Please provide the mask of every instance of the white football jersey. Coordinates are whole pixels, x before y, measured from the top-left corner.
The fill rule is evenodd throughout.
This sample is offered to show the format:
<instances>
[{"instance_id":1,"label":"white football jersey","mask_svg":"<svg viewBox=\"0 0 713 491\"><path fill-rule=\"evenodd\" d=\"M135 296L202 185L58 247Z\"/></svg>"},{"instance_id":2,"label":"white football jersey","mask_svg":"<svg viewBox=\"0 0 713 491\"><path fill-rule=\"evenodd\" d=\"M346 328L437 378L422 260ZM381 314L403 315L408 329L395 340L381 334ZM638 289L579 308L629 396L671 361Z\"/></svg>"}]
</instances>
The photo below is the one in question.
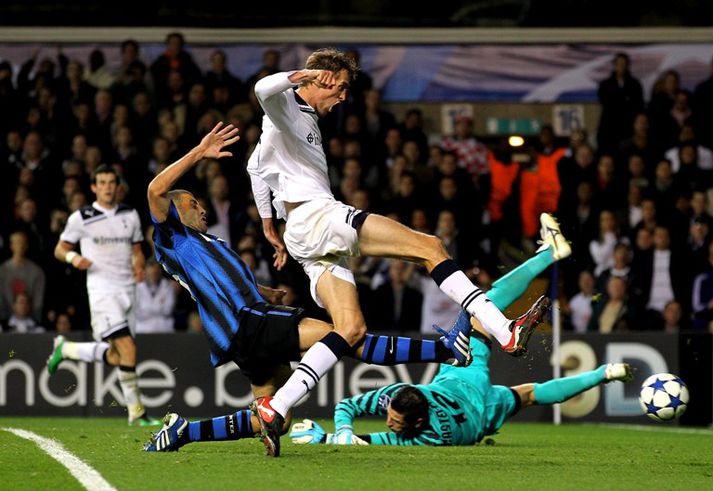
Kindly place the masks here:
<instances>
[{"instance_id":1,"label":"white football jersey","mask_svg":"<svg viewBox=\"0 0 713 491\"><path fill-rule=\"evenodd\" d=\"M255 93L265 113L263 121L261 138L249 160L247 169L251 177L255 199L261 217L272 217L269 205L270 191L273 196L273 202L278 218L285 218L284 202L298 203L320 198L334 198L330 188L326 158L322 145L322 139L316 111L303 100L294 90L295 85L289 81L288 77L292 72L283 72L265 77L255 84Z\"/></svg>"},{"instance_id":2,"label":"white football jersey","mask_svg":"<svg viewBox=\"0 0 713 491\"><path fill-rule=\"evenodd\" d=\"M81 254L93 263L87 271L87 289L94 291L110 291L135 286L135 281L131 262L133 245L144 241L140 221L137 211L127 205L121 204L110 210L104 209L95 202L90 206L83 207L70 215L60 239L73 244L79 243Z\"/></svg>"}]
</instances>

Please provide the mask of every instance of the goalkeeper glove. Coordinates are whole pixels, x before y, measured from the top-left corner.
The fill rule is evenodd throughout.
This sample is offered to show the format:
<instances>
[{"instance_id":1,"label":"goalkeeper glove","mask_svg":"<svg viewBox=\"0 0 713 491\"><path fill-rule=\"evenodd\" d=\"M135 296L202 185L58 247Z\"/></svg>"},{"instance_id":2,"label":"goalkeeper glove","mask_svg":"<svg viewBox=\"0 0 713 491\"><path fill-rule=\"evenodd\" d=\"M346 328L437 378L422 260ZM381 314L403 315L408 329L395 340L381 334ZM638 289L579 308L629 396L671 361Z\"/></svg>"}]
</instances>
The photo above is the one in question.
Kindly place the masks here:
<instances>
[{"instance_id":1,"label":"goalkeeper glove","mask_svg":"<svg viewBox=\"0 0 713 491\"><path fill-rule=\"evenodd\" d=\"M314 444L325 443L326 437L327 435L323 428L317 423L309 419L305 419L300 423L295 423L292 427L289 436L294 444Z\"/></svg>"},{"instance_id":2,"label":"goalkeeper glove","mask_svg":"<svg viewBox=\"0 0 713 491\"><path fill-rule=\"evenodd\" d=\"M330 444L345 445L369 445L366 441L353 434L353 428L349 425L343 425L337 429L335 434L327 434L326 443Z\"/></svg>"}]
</instances>

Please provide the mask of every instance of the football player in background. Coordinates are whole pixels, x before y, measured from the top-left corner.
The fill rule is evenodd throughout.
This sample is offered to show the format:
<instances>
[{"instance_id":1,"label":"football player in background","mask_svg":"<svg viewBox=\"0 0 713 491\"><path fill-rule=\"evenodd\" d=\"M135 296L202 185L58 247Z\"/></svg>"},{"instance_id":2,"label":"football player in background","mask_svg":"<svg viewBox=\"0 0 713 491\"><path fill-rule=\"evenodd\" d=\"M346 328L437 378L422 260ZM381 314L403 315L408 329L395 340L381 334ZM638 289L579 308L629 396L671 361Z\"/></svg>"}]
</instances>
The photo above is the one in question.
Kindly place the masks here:
<instances>
[{"instance_id":1,"label":"football player in background","mask_svg":"<svg viewBox=\"0 0 713 491\"><path fill-rule=\"evenodd\" d=\"M91 205L83 207L71 214L55 248L55 257L78 269L87 271L87 287L94 342L70 342L60 335L54 338L53 350L47 362L47 368L50 374L54 374L63 360L106 363L119 368L119 382L128 412L128 423L144 426L160 425L160 420L148 416L141 400L136 371L135 318L135 299L136 282L143 281L145 260L141 247L143 237L140 219L135 209L117 201L118 174L109 165L101 165L93 172L91 188L97 198ZM78 243L81 249L81 254L73 250Z\"/></svg>"}]
</instances>

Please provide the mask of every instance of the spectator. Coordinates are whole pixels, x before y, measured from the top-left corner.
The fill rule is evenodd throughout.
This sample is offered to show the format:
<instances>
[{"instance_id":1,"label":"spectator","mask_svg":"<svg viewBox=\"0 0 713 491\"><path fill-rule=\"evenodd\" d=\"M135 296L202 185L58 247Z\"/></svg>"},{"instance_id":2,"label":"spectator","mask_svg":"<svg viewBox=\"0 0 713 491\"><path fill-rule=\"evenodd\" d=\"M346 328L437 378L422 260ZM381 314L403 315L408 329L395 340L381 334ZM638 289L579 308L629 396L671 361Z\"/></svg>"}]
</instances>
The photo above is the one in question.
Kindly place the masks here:
<instances>
[{"instance_id":1,"label":"spectator","mask_svg":"<svg viewBox=\"0 0 713 491\"><path fill-rule=\"evenodd\" d=\"M169 91L169 77L172 72L178 72L183 83L190 85L202 79L202 75L198 67L195 63L192 57L185 49L185 40L183 35L178 32L172 32L167 35L165 40L166 50L153 63L150 68L153 79L155 94L161 94Z\"/></svg>"},{"instance_id":2,"label":"spectator","mask_svg":"<svg viewBox=\"0 0 713 491\"><path fill-rule=\"evenodd\" d=\"M605 210L600 213L599 222L599 237L589 243L589 250L592 258L595 264L594 276L598 278L604 270L608 269L614 266L614 248L621 238L615 215L611 211Z\"/></svg>"},{"instance_id":3,"label":"spectator","mask_svg":"<svg viewBox=\"0 0 713 491\"><path fill-rule=\"evenodd\" d=\"M690 297L690 281L688 277L687 258L680 256L678 252L671 250L669 230L662 226L656 226L653 237L654 247L653 252L646 255L644 259L636 264L637 268L632 271L632 293L636 295L639 306L645 309L647 313L647 326L650 327L658 322L666 304L673 299L682 301Z\"/></svg>"},{"instance_id":4,"label":"spectator","mask_svg":"<svg viewBox=\"0 0 713 491\"><path fill-rule=\"evenodd\" d=\"M267 49L263 52L262 63L263 63L261 67L247 79L246 84L249 87L253 87L255 83L264 77L270 75L280 72L280 59L281 57L280 52L274 49Z\"/></svg>"},{"instance_id":5,"label":"spectator","mask_svg":"<svg viewBox=\"0 0 713 491\"><path fill-rule=\"evenodd\" d=\"M413 271L414 265L398 260L391 260L389 270L389 282L382 285L375 291L373 296L375 305L373 311L375 316L372 323L375 330L393 330L402 332L413 331L421 324L421 306L423 298L421 293L407 285L409 278Z\"/></svg>"},{"instance_id":6,"label":"spectator","mask_svg":"<svg viewBox=\"0 0 713 491\"><path fill-rule=\"evenodd\" d=\"M212 95L216 87L224 87L228 90L229 94L228 100L230 105L247 102L247 98L246 89L241 80L232 74L227 66L227 56L223 50L216 50L211 54L210 61L211 68L205 73L205 82L208 94Z\"/></svg>"},{"instance_id":7,"label":"spectator","mask_svg":"<svg viewBox=\"0 0 713 491\"><path fill-rule=\"evenodd\" d=\"M106 65L105 56L102 50L98 49L95 49L90 52L88 67L85 74L85 78L89 84L97 89L107 89L111 88L115 80L115 76Z\"/></svg>"},{"instance_id":8,"label":"spectator","mask_svg":"<svg viewBox=\"0 0 713 491\"><path fill-rule=\"evenodd\" d=\"M163 277L160 265L155 260L150 260L146 266L146 272L145 281L137 284L136 302L136 333L169 333L174 332L174 322L173 313L177 296L176 288L177 284Z\"/></svg>"},{"instance_id":9,"label":"spectator","mask_svg":"<svg viewBox=\"0 0 713 491\"><path fill-rule=\"evenodd\" d=\"M630 57L625 53L617 53L613 60L613 70L610 76L599 84L598 98L602 108L597 137L598 146L601 151L610 152L616 150L621 142L631 135L631 130L636 114L644 109L643 92L641 84L630 72Z\"/></svg>"},{"instance_id":10,"label":"spectator","mask_svg":"<svg viewBox=\"0 0 713 491\"><path fill-rule=\"evenodd\" d=\"M681 167L680 156L680 150L684 144L689 144L694 147L697 158L697 165L699 169L709 171L713 169L713 151L697 142L696 135L693 130L692 126L687 124L682 127L679 133L678 141L678 145L667 150L664 157L671 162L673 172L677 173Z\"/></svg>"},{"instance_id":11,"label":"spectator","mask_svg":"<svg viewBox=\"0 0 713 491\"><path fill-rule=\"evenodd\" d=\"M675 300L673 300L668 302L664 308L662 316L662 325L661 327L664 332L671 334L677 334L680 330L688 328L683 323L683 310L681 304Z\"/></svg>"},{"instance_id":12,"label":"spectator","mask_svg":"<svg viewBox=\"0 0 713 491\"><path fill-rule=\"evenodd\" d=\"M65 312L58 314L55 324L55 330L57 334L66 334L72 331L72 325L71 318L69 314Z\"/></svg>"},{"instance_id":13,"label":"spectator","mask_svg":"<svg viewBox=\"0 0 713 491\"><path fill-rule=\"evenodd\" d=\"M567 310L574 332L579 333L583 333L587 331L587 327L592 315L592 306L594 291L595 280L591 272L587 270L580 271L578 280L579 292L573 296L567 305Z\"/></svg>"},{"instance_id":14,"label":"spectator","mask_svg":"<svg viewBox=\"0 0 713 491\"><path fill-rule=\"evenodd\" d=\"M12 307L12 314L5 324L4 331L12 333L25 333L32 334L44 332L46 330L31 316L32 301L30 297L27 293L21 292L16 295Z\"/></svg>"},{"instance_id":15,"label":"spectator","mask_svg":"<svg viewBox=\"0 0 713 491\"><path fill-rule=\"evenodd\" d=\"M608 334L616 331L621 332L626 332L632 327L631 322L635 317L632 312L628 299L626 282L622 278L611 276L607 284L606 293L602 299L594 304L592 314L587 329L604 334Z\"/></svg>"},{"instance_id":16,"label":"spectator","mask_svg":"<svg viewBox=\"0 0 713 491\"><path fill-rule=\"evenodd\" d=\"M44 302L45 274L37 264L27 258L28 246L28 238L26 232L16 231L10 235L10 249L12 253L12 257L0 265L0 319L7 319L11 314L11 310L16 297L23 292L33 299L30 311L32 316L36 319L42 319Z\"/></svg>"},{"instance_id":17,"label":"spectator","mask_svg":"<svg viewBox=\"0 0 713 491\"><path fill-rule=\"evenodd\" d=\"M490 173L488 159L488 152L486 147L475 138L473 131L473 119L467 116L458 116L455 120L455 134L442 140L441 145L444 149L452 151L457 155L459 166L466 169L471 175L473 179L476 183L481 176L486 175Z\"/></svg>"},{"instance_id":18,"label":"spectator","mask_svg":"<svg viewBox=\"0 0 713 491\"><path fill-rule=\"evenodd\" d=\"M704 81L698 84L695 89L692 102L693 112L693 119L696 133L700 138L700 142L707 147L713 148L713 114L710 113L713 106L713 59L711 62L711 75Z\"/></svg>"},{"instance_id":19,"label":"spectator","mask_svg":"<svg viewBox=\"0 0 713 491\"><path fill-rule=\"evenodd\" d=\"M701 330L707 330L713 333L713 242L710 242L707 250L708 254L706 268L704 271L695 276L693 284L692 306L693 308L693 328Z\"/></svg>"},{"instance_id":20,"label":"spectator","mask_svg":"<svg viewBox=\"0 0 713 491\"><path fill-rule=\"evenodd\" d=\"M624 242L620 242L615 245L613 252L613 259L611 267L606 269L599 275L596 288L596 291L600 292L604 291L608 282L609 278L613 276L622 278L628 283L631 271L630 263L631 263L632 256L630 248L628 244Z\"/></svg>"}]
</instances>

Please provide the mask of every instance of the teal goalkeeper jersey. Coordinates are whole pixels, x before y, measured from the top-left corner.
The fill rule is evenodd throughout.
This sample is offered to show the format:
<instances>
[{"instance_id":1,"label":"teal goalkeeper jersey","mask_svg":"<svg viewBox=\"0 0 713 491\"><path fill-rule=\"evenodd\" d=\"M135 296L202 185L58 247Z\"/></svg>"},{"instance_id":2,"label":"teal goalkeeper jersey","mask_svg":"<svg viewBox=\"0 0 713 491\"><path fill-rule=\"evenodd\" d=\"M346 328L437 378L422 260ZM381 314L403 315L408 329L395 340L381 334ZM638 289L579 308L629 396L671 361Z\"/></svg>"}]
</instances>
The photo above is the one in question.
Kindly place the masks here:
<instances>
[{"instance_id":1,"label":"teal goalkeeper jersey","mask_svg":"<svg viewBox=\"0 0 713 491\"><path fill-rule=\"evenodd\" d=\"M442 445L446 446L469 445L478 442L485 436L498 430L484 423L484 414L483 394L466 387L461 387L461 382L452 378L441 383L436 382L428 385L413 385L425 395L429 404L429 426L414 438L408 439L393 432L370 433L365 439L371 444L382 445ZM385 416L392 396L408 384L398 383L343 400L335 408L335 428L345 425L352 425L355 417L370 415Z\"/></svg>"}]
</instances>

